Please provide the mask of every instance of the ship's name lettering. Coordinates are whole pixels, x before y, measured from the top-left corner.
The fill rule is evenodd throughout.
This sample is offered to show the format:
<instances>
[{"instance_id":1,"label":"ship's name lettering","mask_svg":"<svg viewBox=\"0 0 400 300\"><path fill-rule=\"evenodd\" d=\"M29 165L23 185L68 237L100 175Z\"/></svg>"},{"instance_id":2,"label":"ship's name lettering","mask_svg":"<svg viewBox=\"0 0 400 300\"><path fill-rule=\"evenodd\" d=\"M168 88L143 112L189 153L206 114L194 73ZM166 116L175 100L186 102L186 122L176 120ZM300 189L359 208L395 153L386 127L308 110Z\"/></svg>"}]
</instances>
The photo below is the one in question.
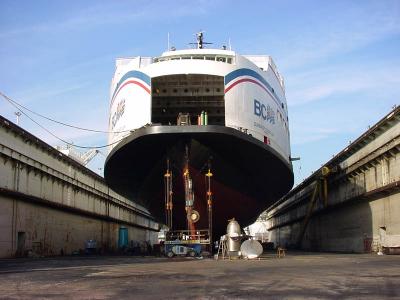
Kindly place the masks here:
<instances>
[{"instance_id":1,"label":"ship's name lettering","mask_svg":"<svg viewBox=\"0 0 400 300\"><path fill-rule=\"evenodd\" d=\"M117 104L117 108L112 117L112 127L113 129L120 118L124 113L125 109L125 99L123 99Z\"/></svg>"},{"instance_id":2,"label":"ship's name lettering","mask_svg":"<svg viewBox=\"0 0 400 300\"><path fill-rule=\"evenodd\" d=\"M275 124L275 114L274 110L269 106L271 105L266 105L256 99L254 99L254 113L255 115L272 124Z\"/></svg>"}]
</instances>

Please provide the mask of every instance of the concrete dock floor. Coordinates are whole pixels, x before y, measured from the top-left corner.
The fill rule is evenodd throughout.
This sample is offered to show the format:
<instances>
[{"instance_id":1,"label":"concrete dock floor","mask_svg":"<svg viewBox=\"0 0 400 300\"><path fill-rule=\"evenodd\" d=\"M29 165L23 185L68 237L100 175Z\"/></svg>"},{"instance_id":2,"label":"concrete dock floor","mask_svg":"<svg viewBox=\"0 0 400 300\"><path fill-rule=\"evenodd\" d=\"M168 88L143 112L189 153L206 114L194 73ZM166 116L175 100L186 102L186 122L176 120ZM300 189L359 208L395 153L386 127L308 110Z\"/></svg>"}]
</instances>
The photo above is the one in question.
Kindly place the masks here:
<instances>
[{"instance_id":1,"label":"concrete dock floor","mask_svg":"<svg viewBox=\"0 0 400 300\"><path fill-rule=\"evenodd\" d=\"M400 256L378 256L374 254L338 254L289 252L285 258L278 259L272 253L263 256L262 260L249 261L243 260L224 260L177 258L172 259L152 257L127 257L103 256L0 260L0 299L9 299L53 298L62 299L226 299L400 299Z\"/></svg>"}]
</instances>

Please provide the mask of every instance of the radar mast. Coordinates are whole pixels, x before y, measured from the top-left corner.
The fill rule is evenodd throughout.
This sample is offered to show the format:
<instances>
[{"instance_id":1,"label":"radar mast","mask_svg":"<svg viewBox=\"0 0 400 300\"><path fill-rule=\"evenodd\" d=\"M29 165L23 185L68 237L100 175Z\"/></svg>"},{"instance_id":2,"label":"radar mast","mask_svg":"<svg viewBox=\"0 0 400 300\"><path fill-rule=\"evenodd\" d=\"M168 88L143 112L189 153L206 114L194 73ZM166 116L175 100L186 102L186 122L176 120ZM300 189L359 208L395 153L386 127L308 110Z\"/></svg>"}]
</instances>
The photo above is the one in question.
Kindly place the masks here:
<instances>
[{"instance_id":1,"label":"radar mast","mask_svg":"<svg viewBox=\"0 0 400 300\"><path fill-rule=\"evenodd\" d=\"M204 41L204 31L201 31L200 29L200 31L196 33L196 38L197 42L195 43L189 43L192 44L197 45L197 49L202 49L205 47L203 46L207 44L211 44L213 43L205 42Z\"/></svg>"}]
</instances>

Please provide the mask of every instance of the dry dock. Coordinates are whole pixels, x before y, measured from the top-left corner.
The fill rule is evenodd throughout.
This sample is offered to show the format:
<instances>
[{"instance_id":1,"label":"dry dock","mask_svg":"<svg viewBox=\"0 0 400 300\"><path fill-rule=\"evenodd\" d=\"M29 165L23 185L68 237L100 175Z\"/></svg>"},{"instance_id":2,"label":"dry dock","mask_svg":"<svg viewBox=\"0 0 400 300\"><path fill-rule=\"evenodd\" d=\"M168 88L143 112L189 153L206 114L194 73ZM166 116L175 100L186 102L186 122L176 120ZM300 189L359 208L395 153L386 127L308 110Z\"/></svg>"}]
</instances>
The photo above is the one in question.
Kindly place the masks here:
<instances>
[{"instance_id":1,"label":"dry dock","mask_svg":"<svg viewBox=\"0 0 400 300\"><path fill-rule=\"evenodd\" d=\"M89 240L95 240L97 244L96 249L104 252L115 251L118 247L120 233L122 229L127 239L139 242L148 241L155 243L159 226L146 209L110 190L101 177L14 124L0 116L0 258L26 255L30 252L34 255L51 255L70 254L85 248L85 242Z\"/></svg>"},{"instance_id":2,"label":"dry dock","mask_svg":"<svg viewBox=\"0 0 400 300\"><path fill-rule=\"evenodd\" d=\"M378 251L382 248L388 252L399 252L400 244L400 110L398 106L361 136L329 161L322 167L267 210L261 217L269 231L270 239L276 245L287 247L297 247L314 251L365 252Z\"/></svg>"},{"instance_id":3,"label":"dry dock","mask_svg":"<svg viewBox=\"0 0 400 300\"><path fill-rule=\"evenodd\" d=\"M382 250L391 253L398 251L397 241L400 234L400 108L396 108L385 117L261 215L269 228L270 240L277 246L288 248L285 258L277 258L274 252L264 254L261 260L214 260L208 259L117 256L74 256L47 258L0 259L0 298L11 299L48 298L73 299L119 299L123 298L146 299L162 298L173 299L203 298L208 299L339 299L400 299L400 255L378 255L370 252ZM155 242L159 226L144 208L110 190L102 178L4 118L0 118L0 257L12 257L30 252L40 255L70 254L85 247L85 241L95 239L103 252L117 250L121 229L127 230L129 240ZM308 250L365 253L361 254L344 254L297 252L289 249L296 246Z\"/></svg>"}]
</instances>

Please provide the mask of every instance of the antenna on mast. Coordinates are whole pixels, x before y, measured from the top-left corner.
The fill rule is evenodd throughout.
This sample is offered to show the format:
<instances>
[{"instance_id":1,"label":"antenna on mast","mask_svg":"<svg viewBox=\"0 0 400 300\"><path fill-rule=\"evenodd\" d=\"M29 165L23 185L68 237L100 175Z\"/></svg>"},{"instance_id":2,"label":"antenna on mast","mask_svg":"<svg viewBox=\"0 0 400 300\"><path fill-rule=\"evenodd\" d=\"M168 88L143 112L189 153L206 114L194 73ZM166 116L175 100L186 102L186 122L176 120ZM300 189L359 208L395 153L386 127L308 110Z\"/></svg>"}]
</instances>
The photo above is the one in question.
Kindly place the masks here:
<instances>
[{"instance_id":1,"label":"antenna on mast","mask_svg":"<svg viewBox=\"0 0 400 300\"><path fill-rule=\"evenodd\" d=\"M167 36L167 51L171 50L170 49L170 35L168 31Z\"/></svg>"},{"instance_id":2,"label":"antenna on mast","mask_svg":"<svg viewBox=\"0 0 400 300\"><path fill-rule=\"evenodd\" d=\"M188 43L191 44L197 45L197 49L203 49L205 44L211 44L213 43L205 42L204 41L204 35L205 31L201 31L201 30L195 34L196 36L196 38L197 42L195 43Z\"/></svg>"}]
</instances>

